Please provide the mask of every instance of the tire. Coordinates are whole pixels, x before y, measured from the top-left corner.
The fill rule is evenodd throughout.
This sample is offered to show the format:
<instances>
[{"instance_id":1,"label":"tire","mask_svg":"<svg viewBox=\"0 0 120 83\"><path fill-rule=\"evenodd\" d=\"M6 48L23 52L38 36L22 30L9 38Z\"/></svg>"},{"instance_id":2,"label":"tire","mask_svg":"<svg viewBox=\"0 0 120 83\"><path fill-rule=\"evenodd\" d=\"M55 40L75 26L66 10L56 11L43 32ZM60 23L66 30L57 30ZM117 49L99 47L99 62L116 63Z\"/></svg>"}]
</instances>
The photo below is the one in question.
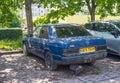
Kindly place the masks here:
<instances>
[{"instance_id":1,"label":"tire","mask_svg":"<svg viewBox=\"0 0 120 83\"><path fill-rule=\"evenodd\" d=\"M31 54L29 53L27 48L25 44L23 44L23 53L26 57L27 56Z\"/></svg>"},{"instance_id":2,"label":"tire","mask_svg":"<svg viewBox=\"0 0 120 83\"><path fill-rule=\"evenodd\" d=\"M95 59L94 61L87 63L87 65L92 66L95 64Z\"/></svg>"},{"instance_id":3,"label":"tire","mask_svg":"<svg viewBox=\"0 0 120 83\"><path fill-rule=\"evenodd\" d=\"M48 70L52 71L57 69L57 63L54 62L52 57L48 51L45 55L45 64Z\"/></svg>"}]
</instances>

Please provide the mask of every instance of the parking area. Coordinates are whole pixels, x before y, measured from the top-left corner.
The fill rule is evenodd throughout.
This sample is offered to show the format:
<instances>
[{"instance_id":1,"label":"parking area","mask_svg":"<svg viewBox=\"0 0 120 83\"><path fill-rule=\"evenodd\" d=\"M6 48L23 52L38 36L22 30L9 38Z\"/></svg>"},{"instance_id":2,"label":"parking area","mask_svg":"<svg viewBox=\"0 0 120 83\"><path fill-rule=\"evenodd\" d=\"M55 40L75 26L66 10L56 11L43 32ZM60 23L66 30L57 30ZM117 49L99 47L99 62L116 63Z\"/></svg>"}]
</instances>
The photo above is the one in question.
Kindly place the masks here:
<instances>
[{"instance_id":1,"label":"parking area","mask_svg":"<svg viewBox=\"0 0 120 83\"><path fill-rule=\"evenodd\" d=\"M54 83L74 83L72 82L79 83L120 83L120 56L110 55L104 59L96 61L96 62L93 66L83 65L84 70L83 71L79 76L76 76L73 71L72 72L69 68L69 66L59 66L57 70L55 71L48 71L45 67L44 62L45 61L40 58L33 55L31 56L25 56L21 53L18 53L14 54L9 54L1 55L0 58L0 83L49 83L47 82Z\"/></svg>"}]
</instances>

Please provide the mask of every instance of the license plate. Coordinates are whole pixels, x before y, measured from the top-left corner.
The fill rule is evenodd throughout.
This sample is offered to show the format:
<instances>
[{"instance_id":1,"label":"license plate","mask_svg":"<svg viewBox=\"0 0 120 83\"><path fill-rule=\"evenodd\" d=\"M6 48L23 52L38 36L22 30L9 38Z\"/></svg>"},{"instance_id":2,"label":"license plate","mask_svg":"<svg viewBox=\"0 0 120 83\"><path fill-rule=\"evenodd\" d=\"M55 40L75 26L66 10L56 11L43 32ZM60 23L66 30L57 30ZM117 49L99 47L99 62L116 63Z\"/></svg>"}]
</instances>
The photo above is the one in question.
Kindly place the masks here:
<instances>
[{"instance_id":1,"label":"license plate","mask_svg":"<svg viewBox=\"0 0 120 83\"><path fill-rule=\"evenodd\" d=\"M80 50L80 53L86 53L91 52L95 52L95 47L89 47L85 48L81 48Z\"/></svg>"}]
</instances>

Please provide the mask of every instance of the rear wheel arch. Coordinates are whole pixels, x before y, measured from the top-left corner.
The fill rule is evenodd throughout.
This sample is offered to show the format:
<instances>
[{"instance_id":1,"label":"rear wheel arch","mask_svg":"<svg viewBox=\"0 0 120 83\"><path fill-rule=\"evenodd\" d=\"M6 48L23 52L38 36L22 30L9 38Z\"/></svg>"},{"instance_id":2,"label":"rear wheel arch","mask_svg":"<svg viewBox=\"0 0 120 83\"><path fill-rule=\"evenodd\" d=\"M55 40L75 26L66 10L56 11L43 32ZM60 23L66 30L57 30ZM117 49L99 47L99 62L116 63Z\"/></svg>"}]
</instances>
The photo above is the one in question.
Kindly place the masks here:
<instances>
[{"instance_id":1,"label":"rear wheel arch","mask_svg":"<svg viewBox=\"0 0 120 83\"><path fill-rule=\"evenodd\" d=\"M54 61L52 55L51 55L49 50L46 50L44 58L45 58L45 64L47 68L47 69L52 71L57 69L58 64L55 62Z\"/></svg>"},{"instance_id":2,"label":"rear wheel arch","mask_svg":"<svg viewBox=\"0 0 120 83\"><path fill-rule=\"evenodd\" d=\"M22 44L24 45L25 44L25 40L22 40Z\"/></svg>"},{"instance_id":3,"label":"rear wheel arch","mask_svg":"<svg viewBox=\"0 0 120 83\"><path fill-rule=\"evenodd\" d=\"M25 44L23 44L23 54L26 56L30 55L29 54L28 50Z\"/></svg>"},{"instance_id":4,"label":"rear wheel arch","mask_svg":"<svg viewBox=\"0 0 120 83\"><path fill-rule=\"evenodd\" d=\"M31 55L31 50L28 45L26 41L23 41L23 45L22 43L23 49L23 54L26 50L26 55Z\"/></svg>"},{"instance_id":5,"label":"rear wheel arch","mask_svg":"<svg viewBox=\"0 0 120 83\"><path fill-rule=\"evenodd\" d=\"M22 45L27 45L27 41L25 40L23 40L22 43Z\"/></svg>"},{"instance_id":6,"label":"rear wheel arch","mask_svg":"<svg viewBox=\"0 0 120 83\"><path fill-rule=\"evenodd\" d=\"M50 51L49 49L44 49L44 58L47 52L51 52Z\"/></svg>"}]
</instances>

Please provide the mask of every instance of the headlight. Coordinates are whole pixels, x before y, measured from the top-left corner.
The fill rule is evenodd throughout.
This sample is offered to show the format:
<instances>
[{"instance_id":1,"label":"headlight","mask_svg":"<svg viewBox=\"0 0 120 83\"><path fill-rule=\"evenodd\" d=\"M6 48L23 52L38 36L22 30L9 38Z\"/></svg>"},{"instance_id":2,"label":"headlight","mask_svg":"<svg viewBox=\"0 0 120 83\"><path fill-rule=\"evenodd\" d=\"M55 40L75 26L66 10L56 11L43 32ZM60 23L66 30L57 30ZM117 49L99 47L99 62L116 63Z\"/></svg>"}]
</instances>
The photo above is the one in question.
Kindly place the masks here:
<instances>
[{"instance_id":1,"label":"headlight","mask_svg":"<svg viewBox=\"0 0 120 83\"><path fill-rule=\"evenodd\" d=\"M69 56L73 55L77 55L79 52L79 48L67 48L69 49L64 49L63 51L63 55Z\"/></svg>"}]
</instances>

